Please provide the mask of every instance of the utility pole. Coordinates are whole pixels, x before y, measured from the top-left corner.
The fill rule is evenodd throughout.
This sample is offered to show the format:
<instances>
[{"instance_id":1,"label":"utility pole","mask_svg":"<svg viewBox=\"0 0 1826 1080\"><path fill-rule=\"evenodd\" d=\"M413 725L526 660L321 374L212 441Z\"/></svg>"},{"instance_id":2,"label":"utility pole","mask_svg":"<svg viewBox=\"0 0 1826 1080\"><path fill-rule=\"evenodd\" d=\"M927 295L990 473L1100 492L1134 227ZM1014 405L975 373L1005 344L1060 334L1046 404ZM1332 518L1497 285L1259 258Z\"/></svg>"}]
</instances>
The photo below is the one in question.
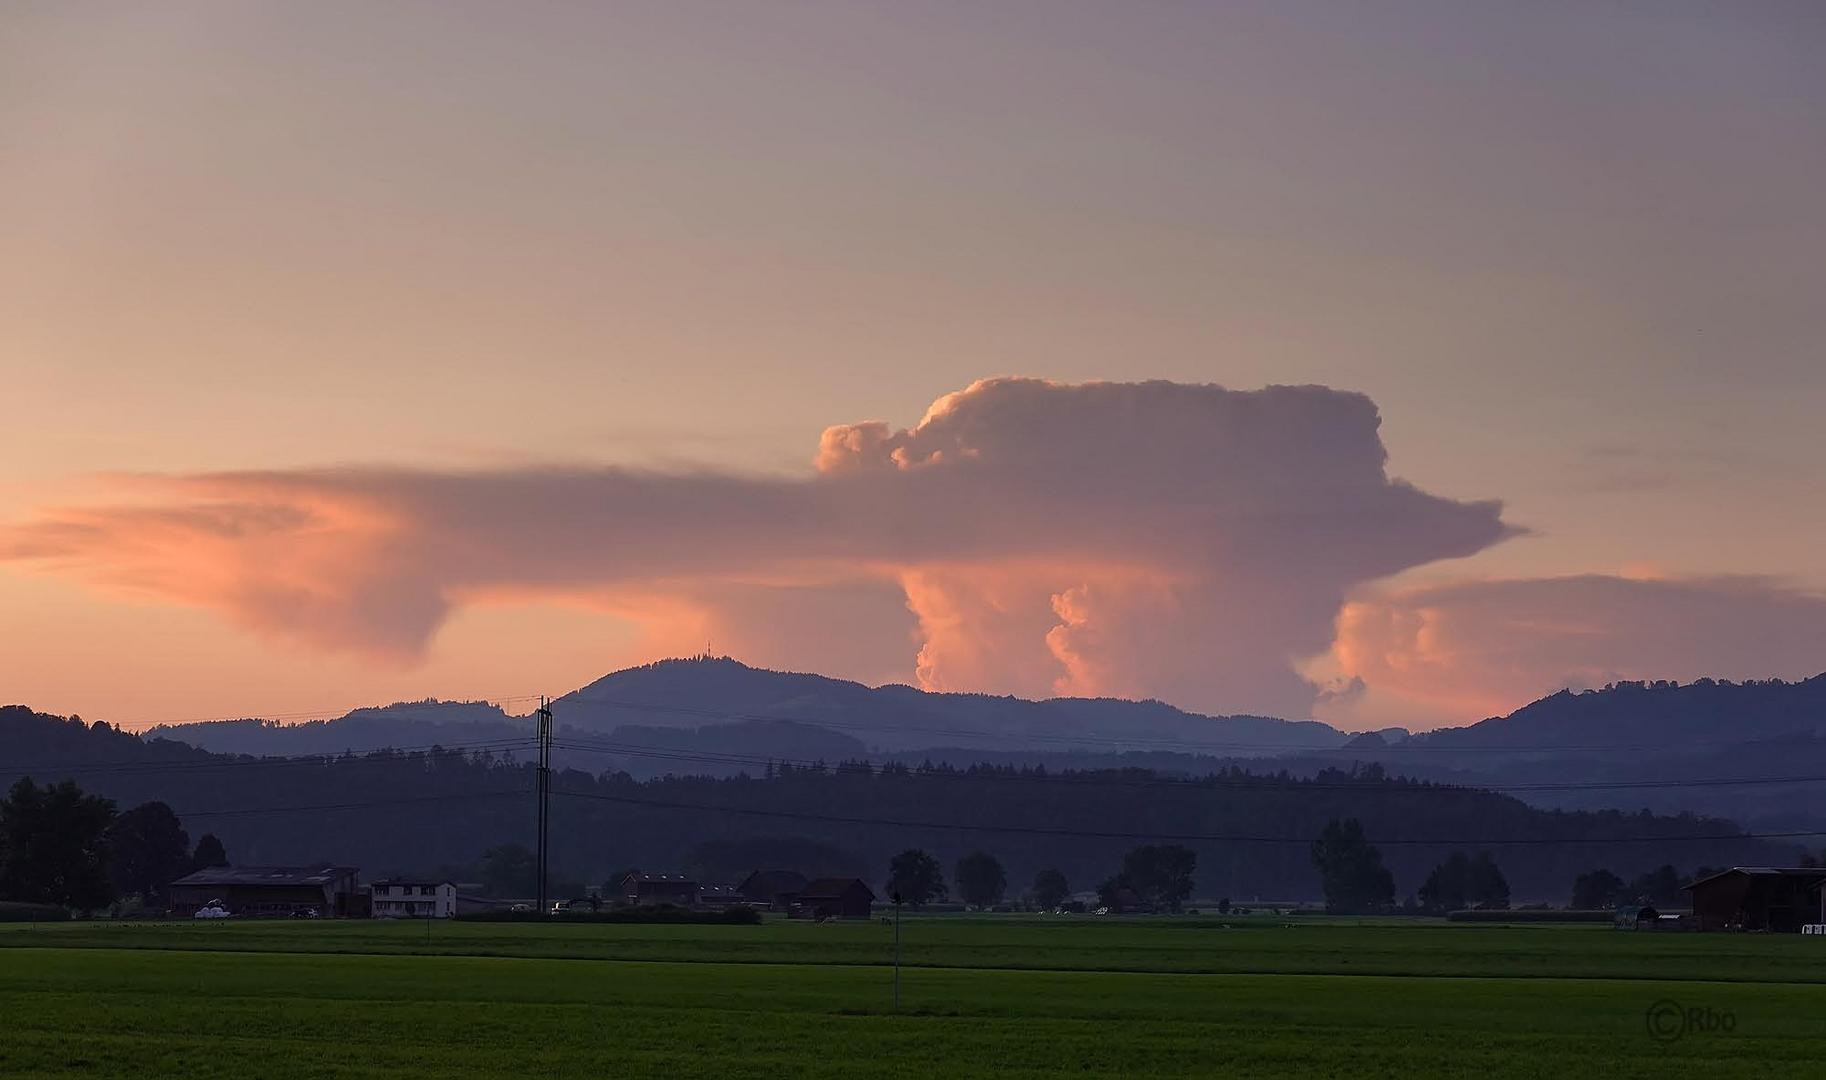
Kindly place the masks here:
<instances>
[{"instance_id":1,"label":"utility pole","mask_svg":"<svg viewBox=\"0 0 1826 1080\"><path fill-rule=\"evenodd\" d=\"M537 817L537 911L542 917L548 914L547 882L548 883L550 768L552 729L552 713L547 699L541 695L538 717L538 764L536 769L538 806Z\"/></svg>"},{"instance_id":2,"label":"utility pole","mask_svg":"<svg viewBox=\"0 0 1826 1080\"><path fill-rule=\"evenodd\" d=\"M894 1011L898 1014L900 1007L901 929L901 913L902 895L898 890L891 894L895 913L894 932L894 969L893 992Z\"/></svg>"}]
</instances>

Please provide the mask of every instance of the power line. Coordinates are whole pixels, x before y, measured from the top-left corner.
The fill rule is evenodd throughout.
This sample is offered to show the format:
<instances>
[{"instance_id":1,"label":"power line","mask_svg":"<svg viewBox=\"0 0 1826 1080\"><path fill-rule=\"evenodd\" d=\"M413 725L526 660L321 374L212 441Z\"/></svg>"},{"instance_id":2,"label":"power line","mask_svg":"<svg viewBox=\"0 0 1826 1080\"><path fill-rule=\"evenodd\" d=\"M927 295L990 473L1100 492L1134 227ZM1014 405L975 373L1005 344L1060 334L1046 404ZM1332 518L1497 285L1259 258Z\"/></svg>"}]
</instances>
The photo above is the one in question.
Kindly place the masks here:
<instances>
[{"instance_id":1,"label":"power line","mask_svg":"<svg viewBox=\"0 0 1826 1080\"><path fill-rule=\"evenodd\" d=\"M1268 743L1186 740L1153 736L1118 736L1017 731L992 731L964 728L933 728L883 724L864 724L797 716L744 713L689 706L636 702L592 697L576 699L578 703L630 710L667 713L736 722L785 723L836 730L1039 742L1072 745L1094 744L1121 747L1153 747L1165 751L1171 749L1214 750L1271 750L1284 754L1332 755L1342 753L1379 754L1389 752L1428 752L1472 755L1494 753L1592 752L1667 750L1667 743L1619 744L1514 745L1470 747L1416 741L1429 737L1425 733L1412 740L1372 747L1354 747L1344 744L1329 747ZM1743 745L1744 739L1682 740L1679 746ZM1027 702L1034 706L1045 702Z\"/></svg>"},{"instance_id":2,"label":"power line","mask_svg":"<svg viewBox=\"0 0 1826 1080\"><path fill-rule=\"evenodd\" d=\"M557 791L558 796L662 809L691 810L839 824L867 825L911 829L926 829L1096 839L1144 840L1214 843L1311 844L1312 837L1287 837L1061 829L1044 827L910 821L689 803L665 800L653 800L571 791ZM1826 836L1826 830L1802 830L1785 832L1700 834L1642 837L1467 839L1436 838L1374 839L1377 846L1445 846L1468 847L1575 844L1615 844L1785 839Z\"/></svg>"},{"instance_id":3,"label":"power line","mask_svg":"<svg viewBox=\"0 0 1826 1080\"><path fill-rule=\"evenodd\" d=\"M360 754L344 751L286 756L239 756L204 750L198 752L212 755L209 759L166 761L149 760L84 763L45 763L0 766L3 773L21 775L73 775L193 772L240 769L396 761L402 755L430 753L434 751L491 751L530 748L535 744L531 737L470 742L382 748Z\"/></svg>"},{"instance_id":4,"label":"power line","mask_svg":"<svg viewBox=\"0 0 1826 1080\"><path fill-rule=\"evenodd\" d=\"M1409 777L1389 778L1385 781L1333 782L1294 778L1303 789L1366 791L1382 785L1391 793L1418 791L1464 792L1469 791L1599 791L1671 788L1753 786L1826 782L1826 775L1811 776L1710 778L1621 781L1575 781L1505 784L1448 781ZM989 769L937 771L906 769L908 775L968 781L1046 783L1145 788L1225 788L1258 789L1278 781L1272 775L1252 774L1245 780L1209 774L1203 777L1102 777L1086 771L1070 773L1034 773L1002 772ZM882 767L868 761L831 763L821 760L752 756L615 743L586 743L571 738L554 744L573 751L696 763L762 767L781 764L808 769L823 767L839 773L850 763L880 771Z\"/></svg>"},{"instance_id":5,"label":"power line","mask_svg":"<svg viewBox=\"0 0 1826 1080\"><path fill-rule=\"evenodd\" d=\"M527 793L522 790L502 790L500 791L456 793L429 796L326 804L231 808L211 810L173 810L174 814L180 818L256 815L307 812L325 812L372 808L386 806L410 805L510 797L524 797Z\"/></svg>"},{"instance_id":6,"label":"power line","mask_svg":"<svg viewBox=\"0 0 1826 1080\"><path fill-rule=\"evenodd\" d=\"M48 763L4 766L5 773L16 775L88 776L93 775L149 775L303 767L398 763L400 756L438 752L487 753L538 748L537 738L524 738L380 748L360 754L349 752L225 759L221 754L205 760ZM1547 791L1612 791L1724 787L1745 787L1826 783L1826 774L1763 777L1713 777L1637 780L1534 782L1509 784L1406 777L1390 777L1379 788L1387 793L1489 791L1509 793ZM1255 773L1241 779L1215 775L1184 777L1095 776L1092 770L1052 773L1005 772L994 769L915 770L906 768L907 775L964 781L1039 783L1142 788L1220 788L1257 789L1276 781L1272 775ZM807 769L827 767L840 772L846 763L834 765L822 760L703 751L615 742L590 742L574 737L553 741L552 746L576 752L747 768L783 765ZM1379 781L1339 782L1295 778L1303 789L1378 791ZM878 772L883 766L864 759L854 763Z\"/></svg>"}]
</instances>

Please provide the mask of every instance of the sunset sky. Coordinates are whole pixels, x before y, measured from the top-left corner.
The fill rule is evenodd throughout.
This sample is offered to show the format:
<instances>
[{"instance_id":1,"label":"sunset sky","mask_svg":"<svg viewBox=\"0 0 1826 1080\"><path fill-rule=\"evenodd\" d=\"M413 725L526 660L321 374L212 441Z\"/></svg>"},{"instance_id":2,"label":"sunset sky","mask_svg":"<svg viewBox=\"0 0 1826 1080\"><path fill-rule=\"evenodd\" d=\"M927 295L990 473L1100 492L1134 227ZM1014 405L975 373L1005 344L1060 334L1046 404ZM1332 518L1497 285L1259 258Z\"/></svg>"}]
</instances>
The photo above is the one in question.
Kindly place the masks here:
<instances>
[{"instance_id":1,"label":"sunset sky","mask_svg":"<svg viewBox=\"0 0 1826 1080\"><path fill-rule=\"evenodd\" d=\"M21 3L0 8L0 702L129 723L236 715L319 714L396 699L564 693L620 665L710 648L758 664L946 689L1160 697L1191 709L1318 717L1349 728L1469 722L1559 688L1625 678L1800 677L1826 670L1826 12L1818 3L945 3L263 4Z\"/></svg>"}]
</instances>

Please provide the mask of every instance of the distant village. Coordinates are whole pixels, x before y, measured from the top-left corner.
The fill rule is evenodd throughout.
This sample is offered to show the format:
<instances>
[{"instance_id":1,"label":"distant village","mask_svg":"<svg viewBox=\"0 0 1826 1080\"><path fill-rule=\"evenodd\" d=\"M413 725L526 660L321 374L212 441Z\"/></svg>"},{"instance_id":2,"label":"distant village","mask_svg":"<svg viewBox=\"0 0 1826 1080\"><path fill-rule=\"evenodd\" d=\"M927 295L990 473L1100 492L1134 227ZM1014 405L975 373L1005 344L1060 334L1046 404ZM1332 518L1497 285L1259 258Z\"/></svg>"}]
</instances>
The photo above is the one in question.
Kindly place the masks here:
<instances>
[{"instance_id":1,"label":"distant village","mask_svg":"<svg viewBox=\"0 0 1826 1080\"><path fill-rule=\"evenodd\" d=\"M200 869L169 883L170 912L176 917L365 918L433 919L495 912L536 914L535 901L479 896L480 885L442 880L390 877L363 884L357 867L326 864L305 867L221 866ZM603 892L554 902L544 914L559 915L622 908L670 908L707 911L741 909L779 913L791 918L816 920L869 918L878 897L861 878L809 878L791 869L756 870L738 883L703 883L683 874L627 872Z\"/></svg>"},{"instance_id":2,"label":"distant village","mask_svg":"<svg viewBox=\"0 0 1826 1080\"><path fill-rule=\"evenodd\" d=\"M542 913L533 900L480 896L481 885L420 878L385 877L362 885L357 867L326 864L306 867L219 866L200 869L169 883L170 914L180 918L323 918L444 919L493 913L560 916L628 910L748 911L816 921L871 918L880 899L867 883L856 877L809 878L791 869L757 869L736 883L704 883L684 874L629 871L602 892L554 902ZM1826 934L1826 867L1736 867L1717 871L1682 887L1691 897L1691 911L1663 911L1646 904L1618 904L1610 916L1616 928L1647 931L1742 931ZM1131 893L1118 897L1115 911L1129 914L1150 909ZM1068 898L1050 910L1084 913L1088 903ZM1522 913L1506 910L1483 913L1513 919Z\"/></svg>"}]
</instances>

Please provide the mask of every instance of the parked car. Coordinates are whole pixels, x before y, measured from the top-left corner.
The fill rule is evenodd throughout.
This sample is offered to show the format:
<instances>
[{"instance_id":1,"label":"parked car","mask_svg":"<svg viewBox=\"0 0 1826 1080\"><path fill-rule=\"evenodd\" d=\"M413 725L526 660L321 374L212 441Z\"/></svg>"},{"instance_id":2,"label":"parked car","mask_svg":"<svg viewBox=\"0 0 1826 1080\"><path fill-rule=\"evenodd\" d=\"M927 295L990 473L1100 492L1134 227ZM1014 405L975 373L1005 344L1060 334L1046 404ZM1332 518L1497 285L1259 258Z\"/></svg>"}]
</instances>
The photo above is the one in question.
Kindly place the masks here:
<instances>
[{"instance_id":1,"label":"parked car","mask_svg":"<svg viewBox=\"0 0 1826 1080\"><path fill-rule=\"evenodd\" d=\"M218 900L213 900L198 909L193 918L209 920L231 918L231 912Z\"/></svg>"}]
</instances>

